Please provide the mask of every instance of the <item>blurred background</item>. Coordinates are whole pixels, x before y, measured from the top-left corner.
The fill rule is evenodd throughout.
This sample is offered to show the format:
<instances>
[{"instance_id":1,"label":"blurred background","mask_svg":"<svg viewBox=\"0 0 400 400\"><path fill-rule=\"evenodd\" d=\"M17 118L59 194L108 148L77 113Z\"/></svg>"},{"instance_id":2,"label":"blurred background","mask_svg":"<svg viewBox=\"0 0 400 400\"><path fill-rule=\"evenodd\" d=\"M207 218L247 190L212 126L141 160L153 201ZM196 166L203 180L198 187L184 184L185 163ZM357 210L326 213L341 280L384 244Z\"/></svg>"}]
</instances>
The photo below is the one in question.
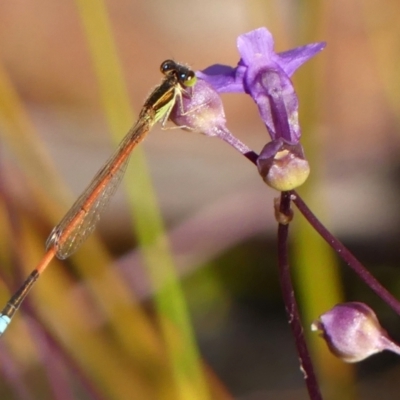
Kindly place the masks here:
<instances>
[{"instance_id":1,"label":"blurred background","mask_svg":"<svg viewBox=\"0 0 400 400\"><path fill-rule=\"evenodd\" d=\"M1 269L0 300L4 303L43 256L46 237L111 153L133 123L147 95L161 81L160 62L171 58L199 70L217 62L234 66L238 61L237 36L264 25L274 34L276 51L283 51L312 42L327 41L327 48L295 73L294 82L299 95L304 148L311 164L311 177L299 192L317 216L395 296L400 296L399 200L400 34L400 3L395 0L278 0L245 2L240 0L198 1L79 0L73 1L23 0L0 3L0 265ZM104 214L95 235L69 260L54 262L41 278L0 342L0 399L308 399L278 286L273 198L279 194L264 185L253 165L221 141L177 129L163 130L156 126L135 154L121 188ZM397 399L400 388L398 356L382 354L351 368L330 355L318 335L309 333L310 323L340 300L363 301L372 306L393 338L400 340L399 318L361 282L308 226L296 209L291 231L291 256L297 293L311 350L325 399ZM252 99L238 95L223 96L229 130L258 153L269 139Z\"/></svg>"}]
</instances>

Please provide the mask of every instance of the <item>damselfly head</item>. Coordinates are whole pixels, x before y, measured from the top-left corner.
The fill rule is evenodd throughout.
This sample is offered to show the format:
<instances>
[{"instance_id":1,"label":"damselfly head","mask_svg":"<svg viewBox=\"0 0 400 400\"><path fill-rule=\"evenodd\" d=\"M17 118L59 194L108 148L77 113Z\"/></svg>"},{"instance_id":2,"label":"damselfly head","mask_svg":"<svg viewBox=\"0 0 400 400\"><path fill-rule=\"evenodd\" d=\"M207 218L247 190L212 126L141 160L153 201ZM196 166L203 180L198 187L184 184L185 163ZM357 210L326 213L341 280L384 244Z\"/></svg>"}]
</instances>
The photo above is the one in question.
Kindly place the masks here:
<instances>
[{"instance_id":1,"label":"damselfly head","mask_svg":"<svg viewBox=\"0 0 400 400\"><path fill-rule=\"evenodd\" d=\"M196 83L197 79L195 73L191 70L185 67L180 66L179 71L177 71L178 79L179 82L183 85L189 87L193 86Z\"/></svg>"},{"instance_id":2,"label":"damselfly head","mask_svg":"<svg viewBox=\"0 0 400 400\"><path fill-rule=\"evenodd\" d=\"M189 87L193 86L196 82L197 79L194 71L191 70L187 67L177 63L172 60L166 60L161 64L160 69L163 74L168 77L175 75L179 83L184 86Z\"/></svg>"},{"instance_id":3,"label":"damselfly head","mask_svg":"<svg viewBox=\"0 0 400 400\"><path fill-rule=\"evenodd\" d=\"M166 60L161 64L160 69L160 70L164 75L168 76L171 75L176 72L179 67L177 63L172 60Z\"/></svg>"}]
</instances>

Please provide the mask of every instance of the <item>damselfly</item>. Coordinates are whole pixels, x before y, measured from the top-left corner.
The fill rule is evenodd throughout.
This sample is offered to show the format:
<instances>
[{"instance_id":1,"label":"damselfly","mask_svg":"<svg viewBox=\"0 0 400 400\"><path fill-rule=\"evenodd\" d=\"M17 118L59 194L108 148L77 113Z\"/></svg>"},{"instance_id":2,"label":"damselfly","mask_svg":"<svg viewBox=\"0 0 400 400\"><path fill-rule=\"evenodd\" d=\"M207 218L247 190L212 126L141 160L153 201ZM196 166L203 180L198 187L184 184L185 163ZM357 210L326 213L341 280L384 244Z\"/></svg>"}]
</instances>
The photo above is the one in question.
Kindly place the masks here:
<instances>
[{"instance_id":1,"label":"damselfly","mask_svg":"<svg viewBox=\"0 0 400 400\"><path fill-rule=\"evenodd\" d=\"M112 156L98 172L88 186L65 215L61 221L52 231L46 243L46 254L22 285L11 298L0 314L0 335L4 333L12 318L36 281L54 257L65 259L75 252L93 231L102 211L106 206L121 181L133 149L143 140L154 124L161 120L164 125L176 103L180 105L182 92L193 86L196 82L195 73L190 69L171 60L167 60L162 63L160 68L165 77L160 85L156 87L144 103L137 122L129 131Z\"/></svg>"}]
</instances>

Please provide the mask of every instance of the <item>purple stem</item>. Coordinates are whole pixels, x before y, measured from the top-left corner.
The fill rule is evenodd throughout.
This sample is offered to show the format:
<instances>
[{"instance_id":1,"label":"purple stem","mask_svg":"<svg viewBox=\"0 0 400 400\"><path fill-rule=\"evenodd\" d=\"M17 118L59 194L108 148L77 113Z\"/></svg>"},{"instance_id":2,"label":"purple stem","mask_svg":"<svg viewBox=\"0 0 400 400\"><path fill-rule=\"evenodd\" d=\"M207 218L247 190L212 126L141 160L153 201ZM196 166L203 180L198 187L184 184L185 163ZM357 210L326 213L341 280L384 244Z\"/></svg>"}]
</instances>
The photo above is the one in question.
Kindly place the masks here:
<instances>
[{"instance_id":1,"label":"purple stem","mask_svg":"<svg viewBox=\"0 0 400 400\"><path fill-rule=\"evenodd\" d=\"M31 317L35 320L37 326L35 327L41 329L40 333L49 346L56 355L58 357L65 362L69 369L78 378L80 383L88 395L88 398L96 400L105 400L105 397L98 387L81 367L68 350L64 349L63 345L59 341L50 331L43 322L38 314L33 308L30 308L29 313Z\"/></svg>"},{"instance_id":2,"label":"purple stem","mask_svg":"<svg viewBox=\"0 0 400 400\"><path fill-rule=\"evenodd\" d=\"M293 201L299 210L310 224L322 237L340 256L353 271L381 298L400 316L400 302L385 288L373 276L355 257L341 242L330 233L311 211L298 194L294 191L292 191Z\"/></svg>"},{"instance_id":3,"label":"purple stem","mask_svg":"<svg viewBox=\"0 0 400 400\"><path fill-rule=\"evenodd\" d=\"M311 211L300 197L297 192L291 190L290 194L293 195L293 201L299 210L310 224L341 257L352 270L384 301L400 316L400 301L395 297L384 287L376 279L355 257L341 242L330 233ZM227 135L227 138L221 137L222 139L226 141L247 157L255 166L258 155L249 149L244 153L242 147L237 148L235 140L230 139L232 135Z\"/></svg>"},{"instance_id":4,"label":"purple stem","mask_svg":"<svg viewBox=\"0 0 400 400\"><path fill-rule=\"evenodd\" d=\"M246 145L234 136L229 130L224 127L222 127L217 129L217 136L233 147L251 161L253 164L257 165L256 163L258 156L258 154L253 151Z\"/></svg>"},{"instance_id":5,"label":"purple stem","mask_svg":"<svg viewBox=\"0 0 400 400\"><path fill-rule=\"evenodd\" d=\"M288 225L279 224L278 229L278 249L279 271L281 287L286 310L295 341L306 383L311 400L315 400L322 399L309 354L304 337L300 318L291 280L288 258L288 233L289 229ZM298 194L294 191L281 193L280 213L290 216L290 205L291 195L293 201L299 210L310 224L342 258L357 275L400 316L400 302L372 276L372 275L353 255L348 249L325 228L306 205ZM221 130L218 136L232 146L252 162L256 165L258 155L237 139L228 130Z\"/></svg>"},{"instance_id":6,"label":"purple stem","mask_svg":"<svg viewBox=\"0 0 400 400\"><path fill-rule=\"evenodd\" d=\"M73 391L69 383L66 369L57 351L40 328L39 323L33 319L29 319L30 331L32 335L32 338L35 343L43 365L52 393L52 398L55 400L64 400L73 399Z\"/></svg>"},{"instance_id":7,"label":"purple stem","mask_svg":"<svg viewBox=\"0 0 400 400\"><path fill-rule=\"evenodd\" d=\"M322 400L322 396L320 392L318 383L314 371L311 359L307 347L302 326L291 277L288 256L288 242L289 224L284 225L280 223L278 225L278 254L279 276L282 293L288 319L295 341L297 352L299 356L301 369L303 372L309 395L311 400ZM285 215L290 217L290 211L291 192L281 192L280 212Z\"/></svg>"},{"instance_id":8,"label":"purple stem","mask_svg":"<svg viewBox=\"0 0 400 400\"><path fill-rule=\"evenodd\" d=\"M0 362L2 374L2 386L7 382L13 390L16 398L20 400L34 400L35 396L31 392L30 388L26 385L23 374L22 369L15 360L14 356L10 353L4 341L0 345ZM4 397L4 390L3 388L2 392Z\"/></svg>"},{"instance_id":9,"label":"purple stem","mask_svg":"<svg viewBox=\"0 0 400 400\"><path fill-rule=\"evenodd\" d=\"M303 372L309 395L311 400L322 400L322 396L320 392L318 383L315 374L311 358L309 354L305 339L297 304L292 283L288 258L288 242L289 224L285 225L278 223L278 252L279 274L281 289L290 327L291 327L300 361L300 365ZM236 149L252 162L256 165L258 154L250 150L247 146L243 144L229 132L223 131L218 136ZM291 218L291 213L290 204L292 192L281 192L280 212Z\"/></svg>"}]
</instances>

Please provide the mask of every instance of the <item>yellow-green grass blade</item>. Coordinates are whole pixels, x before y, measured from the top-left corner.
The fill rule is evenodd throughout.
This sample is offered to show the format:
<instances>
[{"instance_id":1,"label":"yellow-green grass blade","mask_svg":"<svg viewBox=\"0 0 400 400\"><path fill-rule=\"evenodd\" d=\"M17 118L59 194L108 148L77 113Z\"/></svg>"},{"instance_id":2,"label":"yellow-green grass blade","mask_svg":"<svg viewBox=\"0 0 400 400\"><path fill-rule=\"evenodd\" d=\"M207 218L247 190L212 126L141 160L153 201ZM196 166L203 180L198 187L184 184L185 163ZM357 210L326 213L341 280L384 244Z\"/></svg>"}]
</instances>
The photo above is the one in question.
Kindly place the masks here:
<instances>
[{"instance_id":1,"label":"yellow-green grass blade","mask_svg":"<svg viewBox=\"0 0 400 400\"><path fill-rule=\"evenodd\" d=\"M126 186L134 216L135 230L151 275L156 280L154 285L162 287L155 300L163 336L171 365L177 391L174 398L185 399L189 398L208 399L207 389L198 352L182 292L176 275L158 206L142 150L140 148L135 150L126 174ZM76 2L85 31L99 85L104 109L110 130L117 143L123 134L127 130L134 120L115 45L113 41L110 24L104 2L100 0L77 0ZM121 327L128 321L121 321Z\"/></svg>"}]
</instances>

